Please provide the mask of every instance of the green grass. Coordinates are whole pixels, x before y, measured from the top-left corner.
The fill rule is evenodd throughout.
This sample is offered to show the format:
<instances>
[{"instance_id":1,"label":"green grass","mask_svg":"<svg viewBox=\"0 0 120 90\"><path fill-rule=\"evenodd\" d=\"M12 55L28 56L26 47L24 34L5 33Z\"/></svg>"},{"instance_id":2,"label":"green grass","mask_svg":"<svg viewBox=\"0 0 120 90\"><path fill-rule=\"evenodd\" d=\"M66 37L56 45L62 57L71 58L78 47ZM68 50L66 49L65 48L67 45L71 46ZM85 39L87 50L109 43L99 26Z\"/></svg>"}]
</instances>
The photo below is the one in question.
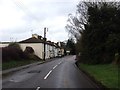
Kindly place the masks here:
<instances>
[{"instance_id":1,"label":"green grass","mask_svg":"<svg viewBox=\"0 0 120 90\"><path fill-rule=\"evenodd\" d=\"M2 70L4 70L12 68L21 66L26 65L32 63L37 62L39 61L31 60L23 60L19 61L21 60L18 61L12 60L9 62L2 63ZM0 64L0 66L1 66L1 65Z\"/></svg>"},{"instance_id":2,"label":"green grass","mask_svg":"<svg viewBox=\"0 0 120 90\"><path fill-rule=\"evenodd\" d=\"M101 83L109 88L120 88L118 85L118 66L116 65L111 64L97 65L91 65L83 64L79 64L79 68L80 67L84 70L88 72L92 77L93 75L96 80L101 82Z\"/></svg>"}]
</instances>

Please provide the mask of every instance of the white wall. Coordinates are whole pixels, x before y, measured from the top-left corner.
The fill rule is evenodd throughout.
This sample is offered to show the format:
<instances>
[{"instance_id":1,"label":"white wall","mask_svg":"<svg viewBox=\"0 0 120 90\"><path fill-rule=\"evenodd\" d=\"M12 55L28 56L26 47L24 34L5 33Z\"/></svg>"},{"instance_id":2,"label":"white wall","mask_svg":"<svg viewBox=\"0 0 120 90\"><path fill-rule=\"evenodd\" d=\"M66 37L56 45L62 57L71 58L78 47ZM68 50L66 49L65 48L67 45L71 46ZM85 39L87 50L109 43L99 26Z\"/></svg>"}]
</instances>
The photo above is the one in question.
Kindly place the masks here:
<instances>
[{"instance_id":1,"label":"white wall","mask_svg":"<svg viewBox=\"0 0 120 90\"><path fill-rule=\"evenodd\" d=\"M27 46L32 47L34 50L35 55L36 55L42 59L43 59L43 49L42 45L43 47L42 43L20 43L20 46L23 51L24 51Z\"/></svg>"},{"instance_id":2,"label":"white wall","mask_svg":"<svg viewBox=\"0 0 120 90\"><path fill-rule=\"evenodd\" d=\"M62 47L61 51L61 55L64 55L64 49Z\"/></svg>"},{"instance_id":3,"label":"white wall","mask_svg":"<svg viewBox=\"0 0 120 90\"><path fill-rule=\"evenodd\" d=\"M9 45L8 43L4 44L0 43L0 47L5 47Z\"/></svg>"},{"instance_id":4,"label":"white wall","mask_svg":"<svg viewBox=\"0 0 120 90\"><path fill-rule=\"evenodd\" d=\"M20 46L23 51L24 51L27 46L32 47L34 49L35 55L36 55L42 59L44 58L44 44L42 43L19 43ZM46 44L46 58L45 56L46 59L56 57L58 56L58 52L60 51L62 55L63 53L64 55L63 51L64 53L64 49L62 50L59 49L61 48L55 48L57 47ZM0 47L5 47L9 45L9 43L4 44L0 43Z\"/></svg>"},{"instance_id":5,"label":"white wall","mask_svg":"<svg viewBox=\"0 0 120 90\"><path fill-rule=\"evenodd\" d=\"M58 51L56 47L55 48L55 57L59 56L58 55Z\"/></svg>"},{"instance_id":6,"label":"white wall","mask_svg":"<svg viewBox=\"0 0 120 90\"><path fill-rule=\"evenodd\" d=\"M27 46L32 47L34 50L35 55L36 55L42 59L43 59L43 47L42 43L19 43L20 46L23 51L25 50ZM9 45L9 43L4 44L0 43L0 47L5 47Z\"/></svg>"},{"instance_id":7,"label":"white wall","mask_svg":"<svg viewBox=\"0 0 120 90\"><path fill-rule=\"evenodd\" d=\"M45 58L47 59L50 58L49 55L49 46L50 45L46 44L46 54ZM44 48L44 47L43 46L43 48Z\"/></svg>"},{"instance_id":8,"label":"white wall","mask_svg":"<svg viewBox=\"0 0 120 90\"><path fill-rule=\"evenodd\" d=\"M49 48L50 47L49 49L50 51L49 54L51 59L53 56L52 46L50 44Z\"/></svg>"},{"instance_id":9,"label":"white wall","mask_svg":"<svg viewBox=\"0 0 120 90\"><path fill-rule=\"evenodd\" d=\"M46 59L55 57L55 46L52 46L48 44L46 44ZM43 48L44 50L44 47Z\"/></svg>"}]
</instances>

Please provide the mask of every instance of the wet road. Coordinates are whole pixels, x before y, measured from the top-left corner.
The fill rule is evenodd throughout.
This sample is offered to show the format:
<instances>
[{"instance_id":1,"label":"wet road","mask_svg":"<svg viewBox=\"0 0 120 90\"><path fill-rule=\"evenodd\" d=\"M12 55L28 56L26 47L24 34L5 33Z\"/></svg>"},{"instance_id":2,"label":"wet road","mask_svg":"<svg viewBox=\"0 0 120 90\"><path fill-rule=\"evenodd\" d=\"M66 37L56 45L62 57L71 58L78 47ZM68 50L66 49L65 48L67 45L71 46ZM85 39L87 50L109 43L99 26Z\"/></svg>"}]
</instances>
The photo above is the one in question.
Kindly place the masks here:
<instances>
[{"instance_id":1,"label":"wet road","mask_svg":"<svg viewBox=\"0 0 120 90\"><path fill-rule=\"evenodd\" d=\"M19 71L14 73L14 74L10 76L5 78L3 81L2 86L3 84L3 88L97 88L96 84L94 84L85 74L78 70L78 69L75 65L75 56L65 56L67 57L59 58L58 58L52 61L42 64L38 65L25 69Z\"/></svg>"}]
</instances>

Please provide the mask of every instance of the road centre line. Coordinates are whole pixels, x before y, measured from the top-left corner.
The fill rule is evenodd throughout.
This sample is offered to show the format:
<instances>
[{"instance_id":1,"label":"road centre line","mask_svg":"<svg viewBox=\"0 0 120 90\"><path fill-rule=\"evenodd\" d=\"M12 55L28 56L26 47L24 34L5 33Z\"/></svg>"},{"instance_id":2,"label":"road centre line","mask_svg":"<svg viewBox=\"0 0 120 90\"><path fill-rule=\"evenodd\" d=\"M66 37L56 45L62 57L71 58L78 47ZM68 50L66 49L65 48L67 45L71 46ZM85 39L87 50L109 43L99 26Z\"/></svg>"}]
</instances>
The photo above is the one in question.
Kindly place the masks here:
<instances>
[{"instance_id":1,"label":"road centre line","mask_svg":"<svg viewBox=\"0 0 120 90\"><path fill-rule=\"evenodd\" d=\"M63 63L62 62L62 61L58 63L59 64Z\"/></svg>"},{"instance_id":2,"label":"road centre line","mask_svg":"<svg viewBox=\"0 0 120 90\"><path fill-rule=\"evenodd\" d=\"M52 68L54 69L59 65L56 65Z\"/></svg>"},{"instance_id":3,"label":"road centre line","mask_svg":"<svg viewBox=\"0 0 120 90\"><path fill-rule=\"evenodd\" d=\"M51 69L48 74L43 78L46 79L47 79L47 78L50 74L52 71Z\"/></svg>"},{"instance_id":4,"label":"road centre line","mask_svg":"<svg viewBox=\"0 0 120 90\"><path fill-rule=\"evenodd\" d=\"M46 76L45 75L44 79L48 79L47 78L52 72L52 70L50 70ZM62 61L58 63L58 65L56 65L52 68L54 69L60 64L62 63Z\"/></svg>"},{"instance_id":5,"label":"road centre line","mask_svg":"<svg viewBox=\"0 0 120 90\"><path fill-rule=\"evenodd\" d=\"M40 90L40 86L39 88L38 86L36 90Z\"/></svg>"},{"instance_id":6,"label":"road centre line","mask_svg":"<svg viewBox=\"0 0 120 90\"><path fill-rule=\"evenodd\" d=\"M13 82L15 80L11 79L9 81Z\"/></svg>"}]
</instances>

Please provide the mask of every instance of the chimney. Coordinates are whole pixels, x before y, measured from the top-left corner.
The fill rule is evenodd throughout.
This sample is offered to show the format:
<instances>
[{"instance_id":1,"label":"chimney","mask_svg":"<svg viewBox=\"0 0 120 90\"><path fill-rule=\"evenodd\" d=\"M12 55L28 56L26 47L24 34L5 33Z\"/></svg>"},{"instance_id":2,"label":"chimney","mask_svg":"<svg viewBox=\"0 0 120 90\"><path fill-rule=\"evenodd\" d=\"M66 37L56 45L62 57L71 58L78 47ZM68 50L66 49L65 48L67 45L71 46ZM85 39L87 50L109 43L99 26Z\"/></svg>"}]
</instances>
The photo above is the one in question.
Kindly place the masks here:
<instances>
[{"instance_id":1,"label":"chimney","mask_svg":"<svg viewBox=\"0 0 120 90\"><path fill-rule=\"evenodd\" d=\"M54 42L51 42L52 45L54 45Z\"/></svg>"},{"instance_id":2,"label":"chimney","mask_svg":"<svg viewBox=\"0 0 120 90\"><path fill-rule=\"evenodd\" d=\"M55 43L58 45L59 45L59 42Z\"/></svg>"},{"instance_id":3,"label":"chimney","mask_svg":"<svg viewBox=\"0 0 120 90\"><path fill-rule=\"evenodd\" d=\"M43 38L43 40L47 41L47 38Z\"/></svg>"},{"instance_id":4,"label":"chimney","mask_svg":"<svg viewBox=\"0 0 120 90\"><path fill-rule=\"evenodd\" d=\"M36 34L32 34L32 37L34 37L38 39L38 35Z\"/></svg>"},{"instance_id":5,"label":"chimney","mask_svg":"<svg viewBox=\"0 0 120 90\"><path fill-rule=\"evenodd\" d=\"M61 46L61 44L62 43L58 42L58 46Z\"/></svg>"},{"instance_id":6,"label":"chimney","mask_svg":"<svg viewBox=\"0 0 120 90\"><path fill-rule=\"evenodd\" d=\"M43 36L38 36L38 40L39 38L41 41L42 37Z\"/></svg>"},{"instance_id":7,"label":"chimney","mask_svg":"<svg viewBox=\"0 0 120 90\"><path fill-rule=\"evenodd\" d=\"M47 42L50 43L52 42L48 40Z\"/></svg>"}]
</instances>

